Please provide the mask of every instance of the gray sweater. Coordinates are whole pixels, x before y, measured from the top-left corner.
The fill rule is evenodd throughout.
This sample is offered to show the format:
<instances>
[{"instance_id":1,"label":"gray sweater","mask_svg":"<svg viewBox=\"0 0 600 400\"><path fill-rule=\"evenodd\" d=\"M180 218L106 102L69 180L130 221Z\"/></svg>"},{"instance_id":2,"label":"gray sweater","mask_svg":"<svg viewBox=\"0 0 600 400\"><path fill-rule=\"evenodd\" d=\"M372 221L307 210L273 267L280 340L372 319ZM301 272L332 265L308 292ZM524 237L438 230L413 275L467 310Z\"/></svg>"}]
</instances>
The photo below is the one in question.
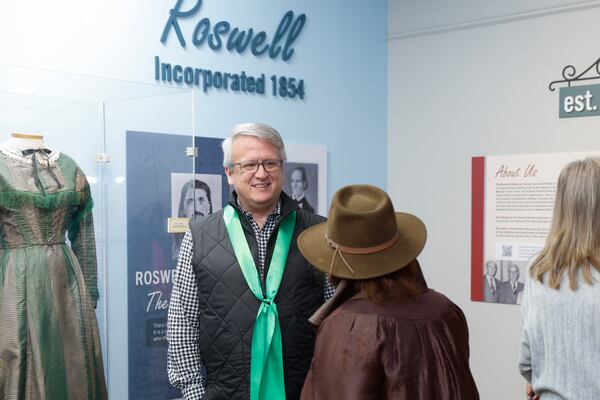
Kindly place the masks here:
<instances>
[{"instance_id":1,"label":"gray sweater","mask_svg":"<svg viewBox=\"0 0 600 400\"><path fill-rule=\"evenodd\" d=\"M583 399L600 399L600 274L592 268L592 275L597 283L591 286L584 282L580 270L578 291L571 291L567 276L562 280L560 290L552 289L528 276L526 282L521 310L522 324L522 333L520 349L519 368L521 373L532 385L534 391L541 396L541 400L562 399L574 400Z\"/></svg>"}]
</instances>

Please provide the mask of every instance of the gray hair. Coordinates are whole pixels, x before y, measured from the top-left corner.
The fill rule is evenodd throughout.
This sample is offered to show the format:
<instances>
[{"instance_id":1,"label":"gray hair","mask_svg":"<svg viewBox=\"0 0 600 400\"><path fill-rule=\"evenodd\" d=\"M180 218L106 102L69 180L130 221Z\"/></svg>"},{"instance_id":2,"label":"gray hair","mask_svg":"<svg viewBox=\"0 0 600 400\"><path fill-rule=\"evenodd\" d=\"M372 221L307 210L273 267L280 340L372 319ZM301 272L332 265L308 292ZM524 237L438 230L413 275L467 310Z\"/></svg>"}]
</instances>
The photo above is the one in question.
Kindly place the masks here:
<instances>
[{"instance_id":1,"label":"gray hair","mask_svg":"<svg viewBox=\"0 0 600 400\"><path fill-rule=\"evenodd\" d=\"M497 270L498 266L497 264L494 260L490 260L485 263L486 269L486 270L491 266L493 265Z\"/></svg>"},{"instance_id":2,"label":"gray hair","mask_svg":"<svg viewBox=\"0 0 600 400\"><path fill-rule=\"evenodd\" d=\"M587 158L569 164L562 170L558 179L553 218L549 233L546 240L545 246L533 263L530 269L530 273L533 278L553 288L558 289L564 275L568 276L570 289L576 290L578 286L578 273L581 269L583 280L590 285L595 283L590 271L592 267L600 272L600 158ZM550 275L546 282L543 280L546 274Z\"/></svg>"},{"instance_id":3,"label":"gray hair","mask_svg":"<svg viewBox=\"0 0 600 400\"><path fill-rule=\"evenodd\" d=\"M268 142L277 148L279 152L281 160L286 161L287 158L283 141L278 131L268 125L260 123L243 123L234 125L229 137L222 142L222 146L224 157L223 166L227 168L233 166L232 153L232 145L234 140L239 136L253 136L261 140Z\"/></svg>"}]
</instances>

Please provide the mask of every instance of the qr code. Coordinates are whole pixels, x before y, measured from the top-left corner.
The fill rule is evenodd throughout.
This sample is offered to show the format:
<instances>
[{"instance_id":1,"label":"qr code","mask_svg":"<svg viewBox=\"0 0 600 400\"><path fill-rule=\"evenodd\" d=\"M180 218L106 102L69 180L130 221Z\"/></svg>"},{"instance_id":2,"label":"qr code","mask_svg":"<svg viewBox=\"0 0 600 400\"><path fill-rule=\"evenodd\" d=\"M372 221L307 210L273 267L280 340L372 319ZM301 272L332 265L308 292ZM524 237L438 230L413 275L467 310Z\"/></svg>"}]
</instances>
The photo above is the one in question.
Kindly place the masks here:
<instances>
[{"instance_id":1,"label":"qr code","mask_svg":"<svg viewBox=\"0 0 600 400\"><path fill-rule=\"evenodd\" d=\"M502 257L512 257L512 253L513 247L512 245L503 245L502 248Z\"/></svg>"}]
</instances>

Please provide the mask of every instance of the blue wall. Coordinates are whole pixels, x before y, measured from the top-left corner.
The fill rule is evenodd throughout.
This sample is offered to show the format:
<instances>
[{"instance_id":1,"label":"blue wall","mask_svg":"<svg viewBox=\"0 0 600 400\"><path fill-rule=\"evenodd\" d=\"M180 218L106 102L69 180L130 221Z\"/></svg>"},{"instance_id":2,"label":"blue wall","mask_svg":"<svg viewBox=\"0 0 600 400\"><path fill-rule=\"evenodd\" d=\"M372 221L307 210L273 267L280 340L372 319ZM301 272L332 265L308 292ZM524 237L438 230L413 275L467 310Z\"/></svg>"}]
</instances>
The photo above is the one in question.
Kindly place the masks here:
<instances>
[{"instance_id":1,"label":"blue wall","mask_svg":"<svg viewBox=\"0 0 600 400\"><path fill-rule=\"evenodd\" d=\"M272 34L285 12L291 10L297 15L305 12L308 21L294 45L295 55L288 61L222 51L214 52L205 45L199 49L189 44L185 50L178 45L172 32L165 46L159 40L171 9L177 0L145 1L141 0L93 2L77 8L68 0L59 0L49 4L8 0L0 4L2 48L0 62L127 80L154 83L153 61L156 55L167 62L229 72L245 70L249 74L284 75L305 79L307 93L304 102L214 91L207 94L198 91L196 106L198 134L217 137L225 136L233 124L242 121L263 121L277 128L288 142L320 144L328 147L330 154L329 193L347 183L368 182L382 186L386 185L386 167L387 1L307 0L303 1L237 0L204 0L199 13L180 24L189 42L195 25L200 18L209 18L212 24L222 20L230 21L232 27L251 28ZM189 9L198 0L185 0L182 9Z\"/></svg>"},{"instance_id":2,"label":"blue wall","mask_svg":"<svg viewBox=\"0 0 600 400\"><path fill-rule=\"evenodd\" d=\"M155 53L161 54L161 59L230 72L242 70L255 74L264 72L268 78L272 74L293 76L305 79L307 95L303 101L223 92L211 91L207 94L199 90L197 98L198 134L206 136L224 136L233 123L241 121L261 121L271 124L281 132L287 142L320 144L329 148L329 194L347 183L366 182L386 186L386 87L387 59L386 36L386 2L309 1L299 2L238 1L218 2L205 1L200 13L215 22L225 19L235 26L249 26L272 32L284 13L291 8L295 14L306 13L307 22L294 47L295 54L287 63L283 61L225 52L216 53L203 46L200 50L192 46L184 50L178 44L172 34L166 46L157 44ZM187 24L186 28L191 32L194 24Z\"/></svg>"},{"instance_id":3,"label":"blue wall","mask_svg":"<svg viewBox=\"0 0 600 400\"><path fill-rule=\"evenodd\" d=\"M194 95L196 134L200 136L225 137L234 123L249 121L265 122L279 130L287 143L300 143L322 145L328 148L328 199L341 186L353 183L369 183L385 188L387 180L386 146L387 142L387 1L307 0L303 1L235 0L205 0L197 15L181 23L186 39L190 40L195 25L201 18L208 17L213 25L223 19L242 29L264 30L271 36L286 11L307 15L307 22L294 45L295 55L288 61L222 51L214 52L206 46L181 48L172 31L166 45L160 42L161 34L175 0L147 1L140 0L95 2L74 9L72 1L62 0L43 4L9 0L0 5L0 14L6 17L0 29L3 44L0 62L154 84L154 57L159 56L163 62L233 73L242 71L254 75L285 75L304 79L306 95L302 101L213 90L206 93L196 89ZM108 346L110 394L112 398L125 398L127 390L126 334L122 333L127 320L123 310L126 303L125 265L108 264L108 309L109 341ZM173 102L171 110L167 104L162 115L148 115L148 120L179 118L181 114L176 108L186 103ZM109 260L115 253L124 254L123 235L109 235ZM123 196L108 197L108 207L122 209ZM57 148L69 138L47 138ZM183 8L188 10L197 0L187 0ZM188 125L183 122L181 130L172 133L186 133ZM111 168L115 169L124 161L115 159ZM112 230L122 224L118 221L110 221ZM161 124L156 124L156 131L166 131Z\"/></svg>"}]
</instances>

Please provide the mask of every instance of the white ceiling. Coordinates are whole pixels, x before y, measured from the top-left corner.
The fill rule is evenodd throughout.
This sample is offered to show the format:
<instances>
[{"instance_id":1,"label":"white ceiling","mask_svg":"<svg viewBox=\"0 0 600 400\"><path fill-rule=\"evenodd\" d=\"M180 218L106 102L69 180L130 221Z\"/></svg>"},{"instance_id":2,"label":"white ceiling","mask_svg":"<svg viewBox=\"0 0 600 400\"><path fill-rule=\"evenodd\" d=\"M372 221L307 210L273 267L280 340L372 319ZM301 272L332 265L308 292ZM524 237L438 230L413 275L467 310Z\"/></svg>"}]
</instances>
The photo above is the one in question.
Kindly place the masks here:
<instances>
[{"instance_id":1,"label":"white ceiling","mask_svg":"<svg viewBox=\"0 0 600 400\"><path fill-rule=\"evenodd\" d=\"M466 27L518 19L534 17L536 16L600 6L600 0L580 1L576 0L482 0L388 0L389 11L388 16L388 36L393 37L419 35L439 31L459 29Z\"/></svg>"}]
</instances>

